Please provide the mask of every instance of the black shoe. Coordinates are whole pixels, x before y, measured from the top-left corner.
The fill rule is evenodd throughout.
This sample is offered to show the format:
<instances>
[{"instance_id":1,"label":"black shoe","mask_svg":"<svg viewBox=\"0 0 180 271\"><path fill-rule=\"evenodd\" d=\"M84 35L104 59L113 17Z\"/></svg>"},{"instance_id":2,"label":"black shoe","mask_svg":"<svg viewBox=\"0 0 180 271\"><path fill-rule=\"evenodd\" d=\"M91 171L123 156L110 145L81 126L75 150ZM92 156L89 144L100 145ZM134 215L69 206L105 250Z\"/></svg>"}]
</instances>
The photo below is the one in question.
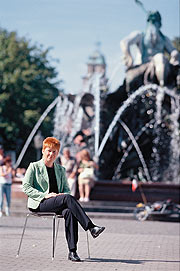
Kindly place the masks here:
<instances>
[{"instance_id":1,"label":"black shoe","mask_svg":"<svg viewBox=\"0 0 180 271\"><path fill-rule=\"evenodd\" d=\"M94 227L89 229L91 234L93 237L94 238L98 237L105 229L105 227L94 226Z\"/></svg>"},{"instance_id":2,"label":"black shoe","mask_svg":"<svg viewBox=\"0 0 180 271\"><path fill-rule=\"evenodd\" d=\"M80 262L81 260L76 252L69 252L68 257L69 260L77 262Z\"/></svg>"}]
</instances>

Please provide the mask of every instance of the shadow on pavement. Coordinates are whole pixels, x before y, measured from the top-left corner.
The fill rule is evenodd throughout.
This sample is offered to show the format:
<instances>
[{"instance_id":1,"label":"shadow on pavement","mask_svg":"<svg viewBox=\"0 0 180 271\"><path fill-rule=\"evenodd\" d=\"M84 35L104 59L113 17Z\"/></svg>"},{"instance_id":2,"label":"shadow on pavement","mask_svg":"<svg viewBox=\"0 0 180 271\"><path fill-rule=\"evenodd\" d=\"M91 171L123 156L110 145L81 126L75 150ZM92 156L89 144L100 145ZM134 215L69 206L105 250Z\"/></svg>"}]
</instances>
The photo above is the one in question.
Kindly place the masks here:
<instances>
[{"instance_id":1,"label":"shadow on pavement","mask_svg":"<svg viewBox=\"0 0 180 271\"><path fill-rule=\"evenodd\" d=\"M116 263L114 262L119 263L117 262L121 263L134 264L139 264L143 263L143 261L135 260L128 260L114 259L98 258L92 258L84 260L87 262L112 262Z\"/></svg>"},{"instance_id":2,"label":"shadow on pavement","mask_svg":"<svg viewBox=\"0 0 180 271\"><path fill-rule=\"evenodd\" d=\"M171 260L173 261L163 260L152 260L154 259L146 260L147 259L143 260L128 260L114 259L98 258L89 258L91 259L86 259L83 261L88 262L112 262L116 263L114 262L119 263L117 262L121 263L134 264L141 264L145 262L155 262L170 263L180 263L180 261L175 261Z\"/></svg>"}]
</instances>

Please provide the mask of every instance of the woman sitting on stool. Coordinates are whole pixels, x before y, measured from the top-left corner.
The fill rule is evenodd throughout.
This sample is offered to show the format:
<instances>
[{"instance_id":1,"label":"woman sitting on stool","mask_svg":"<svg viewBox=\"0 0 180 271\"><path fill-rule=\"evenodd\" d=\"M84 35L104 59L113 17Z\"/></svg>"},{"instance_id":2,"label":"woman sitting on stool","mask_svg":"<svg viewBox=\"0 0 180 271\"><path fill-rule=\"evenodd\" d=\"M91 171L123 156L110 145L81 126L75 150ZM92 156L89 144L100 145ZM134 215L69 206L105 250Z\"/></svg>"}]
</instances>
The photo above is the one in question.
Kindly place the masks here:
<instances>
[{"instance_id":1,"label":"woman sitting on stool","mask_svg":"<svg viewBox=\"0 0 180 271\"><path fill-rule=\"evenodd\" d=\"M72 261L81 261L77 253L78 231L78 221L82 227L85 231L89 230L93 238L99 237L97 236L104 231L105 227L100 227L93 224L93 223L83 210L81 206L75 198L69 194L70 190L66 179L65 168L55 162L59 152L60 146L60 141L53 137L47 137L43 142L42 155L43 153L42 159L36 162L30 164L26 172L25 176L23 180L23 190L28 197L28 208L33 212L54 212L58 214L62 214L65 220L65 225L66 237L68 245L69 250L68 259Z\"/></svg>"}]
</instances>

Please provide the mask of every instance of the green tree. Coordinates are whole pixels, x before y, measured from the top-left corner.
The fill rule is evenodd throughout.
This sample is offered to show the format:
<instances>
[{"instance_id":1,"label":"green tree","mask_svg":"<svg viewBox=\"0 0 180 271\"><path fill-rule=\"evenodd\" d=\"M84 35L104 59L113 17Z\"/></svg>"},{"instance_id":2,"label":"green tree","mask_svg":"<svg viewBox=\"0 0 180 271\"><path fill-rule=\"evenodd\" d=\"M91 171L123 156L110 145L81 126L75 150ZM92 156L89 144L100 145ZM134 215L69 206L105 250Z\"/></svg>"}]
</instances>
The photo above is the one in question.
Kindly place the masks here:
<instances>
[{"instance_id":1,"label":"green tree","mask_svg":"<svg viewBox=\"0 0 180 271\"><path fill-rule=\"evenodd\" d=\"M58 95L58 88L57 73L54 67L50 64L49 51L50 49L43 50L42 46L35 45L31 45L31 42L26 40L25 38L19 38L16 32L8 32L4 29L0 29L0 135L6 150L15 150L18 140L20 140L24 143L38 119L47 107ZM48 116L44 121L41 127L41 130L44 136L48 135L52 132L53 126L51 116Z\"/></svg>"}]
</instances>

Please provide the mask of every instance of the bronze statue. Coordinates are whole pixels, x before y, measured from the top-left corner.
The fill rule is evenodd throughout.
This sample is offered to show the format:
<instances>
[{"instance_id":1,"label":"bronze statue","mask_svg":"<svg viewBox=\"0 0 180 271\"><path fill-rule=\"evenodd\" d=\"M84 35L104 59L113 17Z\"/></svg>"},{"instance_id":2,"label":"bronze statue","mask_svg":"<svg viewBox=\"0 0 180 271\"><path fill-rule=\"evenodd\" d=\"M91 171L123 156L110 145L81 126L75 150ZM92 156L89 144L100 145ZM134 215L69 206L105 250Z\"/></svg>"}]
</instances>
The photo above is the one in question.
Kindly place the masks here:
<instances>
[{"instance_id":1,"label":"bronze statue","mask_svg":"<svg viewBox=\"0 0 180 271\"><path fill-rule=\"evenodd\" d=\"M179 65L180 61L179 60L180 58L179 53L173 45L168 37L163 34L160 29L161 27L161 14L158 11L154 12L148 12L147 23L147 27L145 32L135 31L131 33L127 37L120 41L120 45L124 55L125 65L127 66L126 83L128 89L132 81L140 75L143 75L143 85L153 81L155 77L157 80L153 82L160 84L159 85L163 86L168 84L168 79L174 67ZM131 50L132 45L135 45L138 53L136 51L136 61L138 57L138 65L135 64L135 58L133 57L132 48ZM169 59L168 61L167 55L169 55Z\"/></svg>"}]
</instances>

